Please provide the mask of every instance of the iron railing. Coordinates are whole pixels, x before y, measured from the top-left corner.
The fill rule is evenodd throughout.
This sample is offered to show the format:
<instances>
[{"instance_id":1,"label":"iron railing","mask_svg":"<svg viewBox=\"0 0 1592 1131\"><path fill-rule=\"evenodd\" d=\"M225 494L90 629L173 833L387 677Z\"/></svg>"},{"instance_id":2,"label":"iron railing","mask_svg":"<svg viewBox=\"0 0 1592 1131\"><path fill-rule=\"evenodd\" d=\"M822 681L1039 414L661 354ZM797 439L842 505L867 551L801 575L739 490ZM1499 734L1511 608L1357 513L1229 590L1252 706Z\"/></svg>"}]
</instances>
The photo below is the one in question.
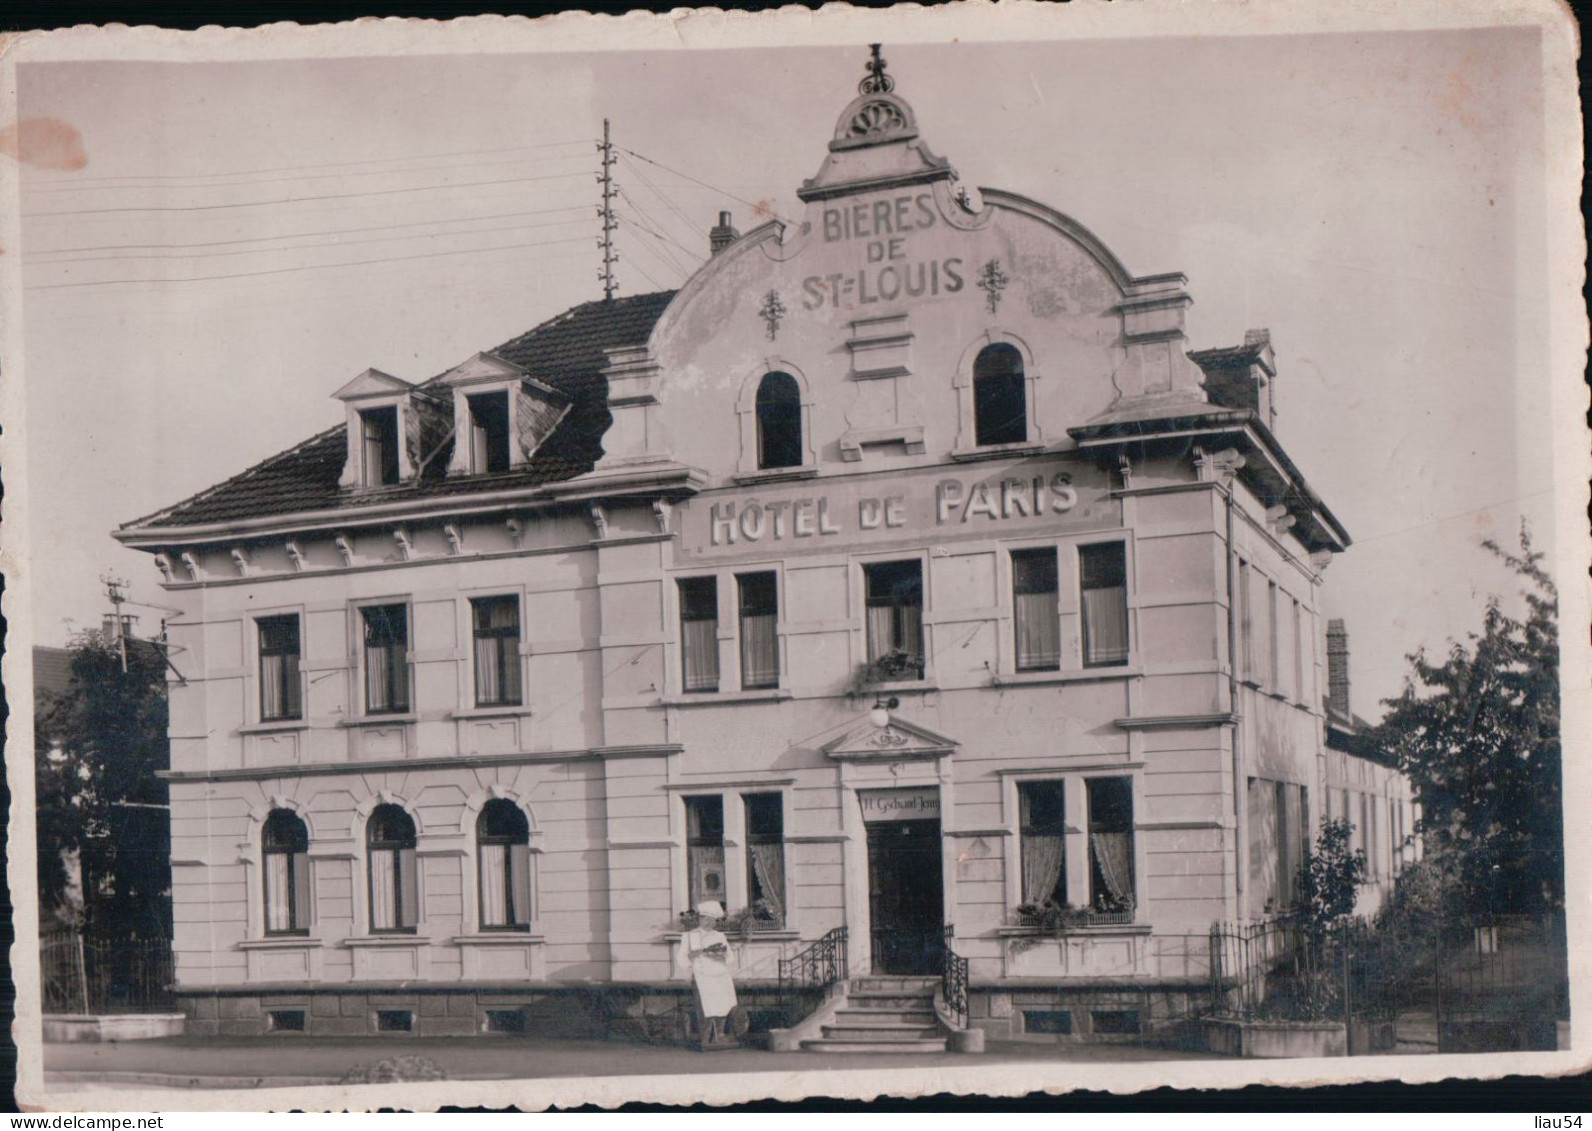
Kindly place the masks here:
<instances>
[{"instance_id":1,"label":"iron railing","mask_svg":"<svg viewBox=\"0 0 1592 1131\"><path fill-rule=\"evenodd\" d=\"M164 938L106 941L88 939L76 931L52 931L40 937L41 993L45 1013L84 1014L130 1013L171 1010L175 1008L172 940Z\"/></svg>"},{"instance_id":2,"label":"iron railing","mask_svg":"<svg viewBox=\"0 0 1592 1131\"><path fill-rule=\"evenodd\" d=\"M849 979L849 969L847 943L847 927L841 926L831 930L811 945L791 958L779 960L778 975L780 1001L787 1009L796 995L824 990L837 982Z\"/></svg>"},{"instance_id":3,"label":"iron railing","mask_svg":"<svg viewBox=\"0 0 1592 1131\"><path fill-rule=\"evenodd\" d=\"M948 923L945 928L941 980L942 992L947 1012L955 1022L957 1030L965 1030L968 1026L968 1002L969 964L967 959L957 954L952 945L954 938L954 925Z\"/></svg>"}]
</instances>

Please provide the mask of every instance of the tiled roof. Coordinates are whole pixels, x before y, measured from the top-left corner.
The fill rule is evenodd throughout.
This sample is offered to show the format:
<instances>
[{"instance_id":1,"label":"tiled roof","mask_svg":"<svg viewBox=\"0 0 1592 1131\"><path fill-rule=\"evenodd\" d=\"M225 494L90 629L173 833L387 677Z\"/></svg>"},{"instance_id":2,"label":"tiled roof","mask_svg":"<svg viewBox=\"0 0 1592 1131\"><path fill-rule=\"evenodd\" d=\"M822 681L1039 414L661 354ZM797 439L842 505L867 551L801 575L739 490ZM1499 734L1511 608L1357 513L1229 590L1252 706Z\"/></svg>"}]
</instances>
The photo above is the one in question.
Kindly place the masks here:
<instances>
[{"instance_id":1,"label":"tiled roof","mask_svg":"<svg viewBox=\"0 0 1592 1131\"><path fill-rule=\"evenodd\" d=\"M1242 364L1250 364L1258 360L1267 343L1262 340L1232 347L1221 347L1189 352L1188 356L1203 369L1214 367L1222 368Z\"/></svg>"},{"instance_id":2,"label":"tiled roof","mask_svg":"<svg viewBox=\"0 0 1592 1131\"><path fill-rule=\"evenodd\" d=\"M345 425L341 424L317 435L171 507L123 525L125 531L148 527L193 526L310 511L345 509L352 512L373 504L526 487L573 478L592 470L602 453L601 438L611 422L602 370L605 349L643 344L675 292L658 292L581 304L488 352L526 369L532 377L572 397L572 409L526 464L499 475L447 479L447 450L430 458L419 481L356 495L338 488L346 456ZM438 377L420 387L434 386Z\"/></svg>"},{"instance_id":3,"label":"tiled roof","mask_svg":"<svg viewBox=\"0 0 1592 1131\"><path fill-rule=\"evenodd\" d=\"M71 662L72 654L69 649L49 646L33 646L32 653L35 691L57 696L65 693L71 681Z\"/></svg>"}]
</instances>

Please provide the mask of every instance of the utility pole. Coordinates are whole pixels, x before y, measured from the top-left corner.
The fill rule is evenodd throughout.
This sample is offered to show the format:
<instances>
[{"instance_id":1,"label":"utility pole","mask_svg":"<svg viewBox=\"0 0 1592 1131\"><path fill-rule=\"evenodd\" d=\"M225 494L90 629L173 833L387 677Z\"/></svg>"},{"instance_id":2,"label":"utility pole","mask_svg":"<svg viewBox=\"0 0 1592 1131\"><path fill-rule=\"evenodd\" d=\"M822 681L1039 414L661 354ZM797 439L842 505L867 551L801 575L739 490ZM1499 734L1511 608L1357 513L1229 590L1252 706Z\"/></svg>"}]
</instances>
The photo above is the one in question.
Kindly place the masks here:
<instances>
[{"instance_id":1,"label":"utility pole","mask_svg":"<svg viewBox=\"0 0 1592 1131\"><path fill-rule=\"evenodd\" d=\"M602 282L605 300L612 300L618 287L614 272L618 256L613 244L613 234L617 225L613 209L613 200L615 189L612 176L612 169L616 161L610 135L610 120L605 118L603 124L603 138L598 148L601 158L601 171L597 179L602 187L602 203L598 210L602 223L602 233L597 243L602 253L602 265L598 278Z\"/></svg>"},{"instance_id":2,"label":"utility pole","mask_svg":"<svg viewBox=\"0 0 1592 1131\"><path fill-rule=\"evenodd\" d=\"M124 591L129 585L128 581L107 574L101 578L106 587L107 596L112 606L112 628L119 650L123 675L128 671L127 655L126 623L121 612L121 606L128 601Z\"/></svg>"}]
</instances>

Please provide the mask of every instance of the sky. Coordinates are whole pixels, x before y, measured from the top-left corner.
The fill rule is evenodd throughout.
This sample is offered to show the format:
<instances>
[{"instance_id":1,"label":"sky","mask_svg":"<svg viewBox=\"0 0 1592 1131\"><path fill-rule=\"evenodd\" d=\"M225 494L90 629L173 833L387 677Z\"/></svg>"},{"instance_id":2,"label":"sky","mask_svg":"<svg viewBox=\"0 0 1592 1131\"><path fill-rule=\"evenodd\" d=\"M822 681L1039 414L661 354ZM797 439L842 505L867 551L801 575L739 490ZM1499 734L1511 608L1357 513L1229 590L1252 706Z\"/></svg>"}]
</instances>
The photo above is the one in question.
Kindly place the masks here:
<instances>
[{"instance_id":1,"label":"sky","mask_svg":"<svg viewBox=\"0 0 1592 1131\"><path fill-rule=\"evenodd\" d=\"M134 600L162 603L154 564L110 540L111 529L205 488L343 419L331 393L367 366L421 381L580 302L598 297L596 142L607 117L618 150L620 294L674 287L706 256L707 232L721 208L749 229L754 205L790 217L862 72L865 46L195 62L24 63L18 67L19 116L65 123L64 143L40 146L20 169L27 466L37 643L65 644L71 629L99 623L105 572L131 579ZM1248 328L1269 327L1278 361L1278 438L1355 540L1325 574L1324 611L1349 623L1356 712L1374 719L1409 670L1404 655L1477 629L1485 596L1518 588L1478 545L1485 536L1511 541L1523 517L1549 542L1552 487L1545 343L1542 96L1535 31L1488 31L885 45L888 65L933 151L950 158L966 183L1015 191L1054 206L1097 234L1136 275L1182 270L1190 279L1189 348L1237 345Z\"/></svg>"}]
</instances>

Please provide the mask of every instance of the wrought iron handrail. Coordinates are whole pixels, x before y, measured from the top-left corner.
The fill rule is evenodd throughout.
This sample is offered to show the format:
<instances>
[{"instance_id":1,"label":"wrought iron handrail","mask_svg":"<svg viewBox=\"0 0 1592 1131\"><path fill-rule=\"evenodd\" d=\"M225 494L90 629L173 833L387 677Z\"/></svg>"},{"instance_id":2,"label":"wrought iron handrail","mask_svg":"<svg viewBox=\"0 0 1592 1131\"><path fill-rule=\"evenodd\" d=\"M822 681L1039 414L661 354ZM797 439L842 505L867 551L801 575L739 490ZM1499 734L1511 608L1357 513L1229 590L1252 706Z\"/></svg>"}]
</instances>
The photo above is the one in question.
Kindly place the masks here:
<instances>
[{"instance_id":1,"label":"wrought iron handrail","mask_svg":"<svg viewBox=\"0 0 1592 1131\"><path fill-rule=\"evenodd\" d=\"M968 999L969 961L955 952L952 946L954 935L954 924L947 924L945 928L941 982L943 996L947 1012L955 1022L957 1030L965 1030L968 1026Z\"/></svg>"},{"instance_id":2,"label":"wrought iron handrail","mask_svg":"<svg viewBox=\"0 0 1592 1131\"><path fill-rule=\"evenodd\" d=\"M795 993L821 990L849 977L847 942L847 928L842 926L833 929L792 958L779 960L778 970L780 1000L786 1004Z\"/></svg>"}]
</instances>

